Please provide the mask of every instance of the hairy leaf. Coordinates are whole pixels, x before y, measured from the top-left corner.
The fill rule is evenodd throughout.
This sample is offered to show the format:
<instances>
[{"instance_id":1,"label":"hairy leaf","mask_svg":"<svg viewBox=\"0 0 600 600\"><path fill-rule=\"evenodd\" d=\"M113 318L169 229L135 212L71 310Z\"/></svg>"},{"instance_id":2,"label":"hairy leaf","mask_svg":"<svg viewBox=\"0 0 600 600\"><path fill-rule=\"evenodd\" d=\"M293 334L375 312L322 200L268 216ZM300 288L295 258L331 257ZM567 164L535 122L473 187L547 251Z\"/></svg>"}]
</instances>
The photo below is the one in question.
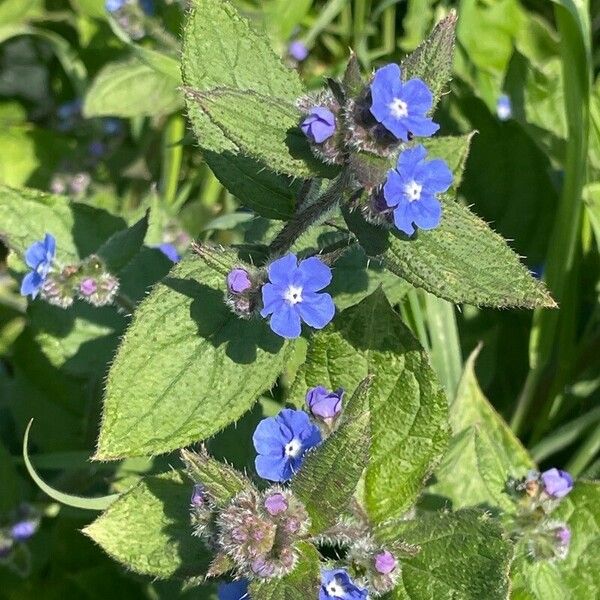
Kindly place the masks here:
<instances>
[{"instance_id":1,"label":"hairy leaf","mask_svg":"<svg viewBox=\"0 0 600 600\"><path fill-rule=\"evenodd\" d=\"M208 566L208 554L200 540L192 535L189 512L190 484L187 478L179 472L170 472L162 475L147 477L113 503L101 516L83 530L111 556L135 572L163 579L175 576L196 576Z\"/></svg>"},{"instance_id":2,"label":"hairy leaf","mask_svg":"<svg viewBox=\"0 0 600 600\"><path fill-rule=\"evenodd\" d=\"M446 195L442 200L443 212L441 224L436 229L428 231L420 230L410 239L395 230L386 232L382 229L366 223L356 211L345 214L347 223L369 256L380 256L386 268L414 285L450 302L499 307L517 307L532 308L537 306L552 307L557 306L541 282L534 279L502 238L491 230L489 226L465 207Z\"/></svg>"},{"instance_id":3,"label":"hairy leaf","mask_svg":"<svg viewBox=\"0 0 600 600\"><path fill-rule=\"evenodd\" d=\"M250 586L250 599L255 600L298 600L302 598L317 598L320 581L320 568L319 553L313 545L302 541L298 546L300 557L294 570L288 575L281 578L254 582Z\"/></svg>"},{"instance_id":4,"label":"hairy leaf","mask_svg":"<svg viewBox=\"0 0 600 600\"><path fill-rule=\"evenodd\" d=\"M514 510L514 503L504 491L506 482L509 476L520 477L536 466L528 453L484 395L479 386L474 371L474 364L479 351L475 351L468 360L453 404L450 409L450 420L454 434L449 451L436 471L436 484L428 488L432 493L444 496L451 500L454 508L473 506L501 507L505 511Z\"/></svg>"},{"instance_id":5,"label":"hairy leaf","mask_svg":"<svg viewBox=\"0 0 600 600\"><path fill-rule=\"evenodd\" d=\"M358 304L340 313L329 328L312 336L308 349L307 360L295 383L293 391L295 402L303 403L307 388L318 385L333 389L340 387L351 393L368 374L373 375L373 382L369 390L371 440L365 487L365 501L370 516L375 523L400 516L413 504L425 480L439 461L447 445L448 435L447 418L447 401L437 382L423 349L391 307L382 291L378 290Z\"/></svg>"},{"instance_id":6,"label":"hairy leaf","mask_svg":"<svg viewBox=\"0 0 600 600\"><path fill-rule=\"evenodd\" d=\"M202 257L186 256L140 305L118 351L108 376L103 415L96 459L109 459L166 452L208 437L240 417L275 380L283 369L288 343L273 334L264 320L243 320L231 313L224 302L225 279L228 271L239 262L234 252L205 247L202 251Z\"/></svg>"},{"instance_id":7,"label":"hairy leaf","mask_svg":"<svg viewBox=\"0 0 600 600\"><path fill-rule=\"evenodd\" d=\"M292 481L292 491L304 504L311 518L311 530L313 534L321 533L335 524L339 517L346 509L355 491L360 478L367 463L370 439L369 417L369 393L370 379L365 379L358 387L345 408L338 428L322 445L307 456L302 468Z\"/></svg>"},{"instance_id":8,"label":"hairy leaf","mask_svg":"<svg viewBox=\"0 0 600 600\"><path fill-rule=\"evenodd\" d=\"M517 547L517 556L512 568L513 599L518 600L585 600L600 597L600 572L597 567L600 562L600 482L578 481L570 495L563 500L551 517L558 522L566 522L571 531L571 539L568 556L563 560L533 562L527 555L527 548L520 543Z\"/></svg>"},{"instance_id":9,"label":"hairy leaf","mask_svg":"<svg viewBox=\"0 0 600 600\"><path fill-rule=\"evenodd\" d=\"M98 249L97 254L104 260L109 271L115 273L119 273L133 258L138 253L142 246L148 229L148 216L146 216L130 227L114 234Z\"/></svg>"},{"instance_id":10,"label":"hairy leaf","mask_svg":"<svg viewBox=\"0 0 600 600\"><path fill-rule=\"evenodd\" d=\"M412 521L395 524L379 534L383 542L390 542L398 537L405 542L420 547L420 551L413 557L401 559L401 580L396 589L389 595L390 600L438 600L445 597L455 600L507 600L509 592L508 572L513 552L512 545L506 538L499 523L486 514L476 510L462 510L455 513L426 513Z\"/></svg>"}]
</instances>

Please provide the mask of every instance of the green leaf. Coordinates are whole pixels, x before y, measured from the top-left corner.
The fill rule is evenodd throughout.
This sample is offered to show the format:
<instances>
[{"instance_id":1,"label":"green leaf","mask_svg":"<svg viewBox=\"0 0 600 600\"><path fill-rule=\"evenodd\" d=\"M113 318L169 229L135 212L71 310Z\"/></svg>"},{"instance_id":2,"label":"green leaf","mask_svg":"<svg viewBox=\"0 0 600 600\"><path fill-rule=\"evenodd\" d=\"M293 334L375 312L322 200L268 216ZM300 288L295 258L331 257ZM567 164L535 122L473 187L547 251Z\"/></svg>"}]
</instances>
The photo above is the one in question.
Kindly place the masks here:
<instances>
[{"instance_id":1,"label":"green leaf","mask_svg":"<svg viewBox=\"0 0 600 600\"><path fill-rule=\"evenodd\" d=\"M285 99L275 98L249 90L222 87L204 92L187 90L187 95L191 97L211 120L240 151L254 159L269 166L271 170L294 177L305 178L328 173L314 157L306 137L299 128L302 115L294 104Z\"/></svg>"},{"instance_id":2,"label":"green leaf","mask_svg":"<svg viewBox=\"0 0 600 600\"><path fill-rule=\"evenodd\" d=\"M513 552L512 546L505 536L498 522L486 514L476 510L462 510L455 513L430 513L421 515L413 521L396 523L380 533L380 540L390 543L399 538L404 542L420 547L420 551L413 557L401 559L401 582L389 596L389 600L438 600L445 597L454 600L507 600L509 592L508 572Z\"/></svg>"},{"instance_id":3,"label":"green leaf","mask_svg":"<svg viewBox=\"0 0 600 600\"><path fill-rule=\"evenodd\" d=\"M123 62L107 64L97 75L87 92L84 103L83 112L86 117L112 116L125 117L165 115L180 109L184 103L179 89L181 82L143 62L138 58L132 58Z\"/></svg>"},{"instance_id":4,"label":"green leaf","mask_svg":"<svg viewBox=\"0 0 600 600\"><path fill-rule=\"evenodd\" d=\"M209 456L205 449L201 449L198 453L185 449L181 451L182 459L186 466L187 475L196 483L202 484L214 502L220 505L225 505L241 492L251 486L250 482L240 473L230 466L220 462Z\"/></svg>"},{"instance_id":5,"label":"green leaf","mask_svg":"<svg viewBox=\"0 0 600 600\"><path fill-rule=\"evenodd\" d=\"M173 472L145 478L131 490L123 495L109 507L107 511L82 531L95 541L113 558L135 572L163 579L175 576L186 577L202 574L208 564L208 557L201 541L192 535L190 522L189 505L191 486L187 478L179 472Z\"/></svg>"},{"instance_id":6,"label":"green leaf","mask_svg":"<svg viewBox=\"0 0 600 600\"><path fill-rule=\"evenodd\" d=\"M270 388L283 369L289 344L273 334L263 319L243 320L234 315L224 303L225 279L228 271L240 262L232 251L201 247L201 256L186 256L139 306L109 372L104 403L104 411L96 458L101 460L166 452L211 436L247 411L262 392Z\"/></svg>"},{"instance_id":7,"label":"green leaf","mask_svg":"<svg viewBox=\"0 0 600 600\"><path fill-rule=\"evenodd\" d=\"M571 530L571 538L568 556L564 560L532 562L527 556L526 549L521 543L517 547L517 556L513 565L511 575L513 587L512 596L515 600L587 600L600 597L600 572L597 567L600 562L600 483L588 481L577 481L571 494L563 500L552 516L553 520L566 522Z\"/></svg>"},{"instance_id":8,"label":"green leaf","mask_svg":"<svg viewBox=\"0 0 600 600\"><path fill-rule=\"evenodd\" d=\"M97 254L104 260L109 271L113 273L119 273L134 257L140 250L143 244L148 228L148 214L131 227L120 231L114 234L98 249Z\"/></svg>"},{"instance_id":9,"label":"green leaf","mask_svg":"<svg viewBox=\"0 0 600 600\"><path fill-rule=\"evenodd\" d=\"M447 412L447 401L437 382L424 351L392 308L381 290L377 290L359 304L338 314L332 326L311 336L306 362L300 372L293 389L294 399L300 406L309 387L322 385L332 390L342 386L348 393L353 391L366 376L373 375L373 381L369 393L371 440L365 487L365 497L368 513L375 523L402 515L414 502L426 478L430 475L446 448L448 439Z\"/></svg>"},{"instance_id":10,"label":"green leaf","mask_svg":"<svg viewBox=\"0 0 600 600\"><path fill-rule=\"evenodd\" d=\"M428 489L433 493L449 498L454 508L474 506L486 506L512 512L515 504L504 490L508 476L520 477L536 466L528 453L484 395L477 382L474 366L479 350L475 350L468 359L458 389L455 401L450 408L450 422L455 435L451 442L450 448L435 474L436 483Z\"/></svg>"},{"instance_id":11,"label":"green leaf","mask_svg":"<svg viewBox=\"0 0 600 600\"><path fill-rule=\"evenodd\" d=\"M455 11L451 11L446 18L439 22L426 40L410 55L402 63L404 79L420 78L427 84L434 96L433 107L438 103L451 78L457 16Z\"/></svg>"},{"instance_id":12,"label":"green leaf","mask_svg":"<svg viewBox=\"0 0 600 600\"><path fill-rule=\"evenodd\" d=\"M251 600L298 600L302 598L317 598L321 579L319 553L313 545L306 542L302 542L297 545L300 555L298 562L293 572L279 579L266 580L252 582L249 589Z\"/></svg>"},{"instance_id":13,"label":"green leaf","mask_svg":"<svg viewBox=\"0 0 600 600\"><path fill-rule=\"evenodd\" d=\"M311 518L311 533L320 534L336 523L339 517L346 509L355 491L360 478L367 463L370 440L369 413L369 389L371 382L369 377L360 383L344 410L337 430L317 449L308 455L300 471L292 480L292 491L304 504Z\"/></svg>"},{"instance_id":14,"label":"green leaf","mask_svg":"<svg viewBox=\"0 0 600 600\"><path fill-rule=\"evenodd\" d=\"M414 285L450 302L499 307L556 307L555 303L543 285L532 277L503 239L491 230L488 225L459 203L446 196L442 198L443 212L441 224L436 229L427 231L420 230L410 239L395 230L387 232L365 222L357 211L345 215L348 226L355 234L368 255L378 256L389 270Z\"/></svg>"}]
</instances>

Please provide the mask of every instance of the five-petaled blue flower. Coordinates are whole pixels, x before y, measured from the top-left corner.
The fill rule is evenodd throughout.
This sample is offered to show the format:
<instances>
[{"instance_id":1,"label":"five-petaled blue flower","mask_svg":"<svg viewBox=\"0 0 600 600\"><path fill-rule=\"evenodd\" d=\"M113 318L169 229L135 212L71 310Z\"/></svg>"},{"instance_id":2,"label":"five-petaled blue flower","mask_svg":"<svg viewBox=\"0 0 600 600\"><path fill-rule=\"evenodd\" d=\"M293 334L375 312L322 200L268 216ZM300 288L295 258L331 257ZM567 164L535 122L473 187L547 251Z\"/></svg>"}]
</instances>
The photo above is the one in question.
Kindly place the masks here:
<instances>
[{"instance_id":1,"label":"five-petaled blue flower","mask_svg":"<svg viewBox=\"0 0 600 600\"><path fill-rule=\"evenodd\" d=\"M432 135L439 129L439 125L426 116L433 106L433 96L430 90L422 80L415 78L403 83L401 79L401 68L396 64L390 64L377 70L370 87L371 91L372 103L370 110L375 119L397 138L405 142L409 140L409 134L414 136L427 137Z\"/></svg>"},{"instance_id":2,"label":"five-petaled blue flower","mask_svg":"<svg viewBox=\"0 0 600 600\"><path fill-rule=\"evenodd\" d=\"M435 195L446 191L452 183L453 175L444 161L440 159L426 161L427 152L424 146L420 145L403 151L398 158L396 169L390 170L383 188L384 199L388 207L393 208L394 223L397 228L408 235L412 235L415 230L414 224L423 229L433 229L439 225L442 211L441 204Z\"/></svg>"},{"instance_id":3,"label":"five-petaled blue flower","mask_svg":"<svg viewBox=\"0 0 600 600\"><path fill-rule=\"evenodd\" d=\"M322 143L334 135L336 128L336 122L334 113L326 107L321 106L317 106L312 108L308 115L301 124L301 129L308 139L318 144Z\"/></svg>"},{"instance_id":4,"label":"five-petaled blue flower","mask_svg":"<svg viewBox=\"0 0 600 600\"><path fill-rule=\"evenodd\" d=\"M21 287L21 294L25 296L30 295L33 299L37 296L49 272L55 257L56 247L56 240L52 235L47 233L43 241L36 242L27 249L25 255L26 264L32 269L23 279Z\"/></svg>"},{"instance_id":5,"label":"five-petaled blue flower","mask_svg":"<svg viewBox=\"0 0 600 600\"><path fill-rule=\"evenodd\" d=\"M326 293L318 293L330 283L332 278L331 269L315 256L298 262L297 257L291 253L269 264L268 270L269 282L262 287L262 297L264 307L261 311L261 316L266 317L270 316L270 327L278 335L290 339L299 337L301 332L301 321L316 329L324 328L333 318L336 309L331 296Z\"/></svg>"},{"instance_id":6,"label":"five-petaled blue flower","mask_svg":"<svg viewBox=\"0 0 600 600\"><path fill-rule=\"evenodd\" d=\"M319 600L329 600L333 599L352 600L365 600L369 597L367 590L356 585L347 572L343 569L337 569L333 570L326 570L322 571L322 577L321 586L319 592Z\"/></svg>"},{"instance_id":7,"label":"five-petaled blue flower","mask_svg":"<svg viewBox=\"0 0 600 600\"><path fill-rule=\"evenodd\" d=\"M258 455L255 460L256 471L260 477L271 481L284 482L290 480L294 473L298 471L308 450L318 445L321 441L321 435L319 430L311 421L305 411L289 409L283 409L277 416L264 419L258 424L253 436L253 442Z\"/></svg>"},{"instance_id":8,"label":"five-petaled blue flower","mask_svg":"<svg viewBox=\"0 0 600 600\"><path fill-rule=\"evenodd\" d=\"M218 596L219 600L240 600L248 598L248 586L249 584L247 580L241 580L228 583L220 584L218 588Z\"/></svg>"}]
</instances>

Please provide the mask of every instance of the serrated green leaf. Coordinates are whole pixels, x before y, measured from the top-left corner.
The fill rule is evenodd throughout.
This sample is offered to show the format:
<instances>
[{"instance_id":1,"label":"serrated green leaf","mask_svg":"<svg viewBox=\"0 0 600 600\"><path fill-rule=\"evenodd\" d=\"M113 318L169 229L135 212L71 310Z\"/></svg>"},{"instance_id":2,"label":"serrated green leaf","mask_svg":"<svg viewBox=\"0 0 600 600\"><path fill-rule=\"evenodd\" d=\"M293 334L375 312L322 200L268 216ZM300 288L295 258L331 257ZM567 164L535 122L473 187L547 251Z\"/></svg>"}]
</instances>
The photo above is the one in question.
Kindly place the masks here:
<instances>
[{"instance_id":1,"label":"serrated green leaf","mask_svg":"<svg viewBox=\"0 0 600 600\"><path fill-rule=\"evenodd\" d=\"M225 505L239 493L251 486L250 481L232 467L216 460L209 456L205 449L195 452L183 449L181 455L188 475L195 483L202 484L214 502L220 505Z\"/></svg>"},{"instance_id":2,"label":"serrated green leaf","mask_svg":"<svg viewBox=\"0 0 600 600\"><path fill-rule=\"evenodd\" d=\"M511 571L511 575L513 587L512 596L515 600L587 600L600 597L600 571L597 567L600 562L600 482L577 481L573 490L552 514L552 519L558 522L566 522L571 531L571 539L568 555L564 560L532 562L527 555L527 550L521 543L517 547L517 555Z\"/></svg>"},{"instance_id":3,"label":"serrated green leaf","mask_svg":"<svg viewBox=\"0 0 600 600\"><path fill-rule=\"evenodd\" d=\"M114 559L136 572L163 579L175 576L187 577L201 574L208 565L208 554L200 540L192 535L189 514L190 482L182 473L174 472L145 478L131 490L123 495L108 508L104 513L82 531L95 541Z\"/></svg>"},{"instance_id":4,"label":"serrated green leaf","mask_svg":"<svg viewBox=\"0 0 600 600\"><path fill-rule=\"evenodd\" d=\"M536 467L528 453L481 391L475 375L474 364L479 350L475 350L468 359L457 391L456 398L450 409L450 422L455 435L451 442L450 448L435 474L436 483L429 488L430 492L449 498L454 508L477 506L499 507L504 511L514 511L514 502L504 491L508 477L522 477L529 470Z\"/></svg>"},{"instance_id":5,"label":"serrated green leaf","mask_svg":"<svg viewBox=\"0 0 600 600\"><path fill-rule=\"evenodd\" d=\"M419 78L427 84L434 96L434 107L439 101L451 77L457 17L456 12L452 11L448 16L438 23L429 36L419 47L402 62L404 80Z\"/></svg>"},{"instance_id":6,"label":"serrated green leaf","mask_svg":"<svg viewBox=\"0 0 600 600\"><path fill-rule=\"evenodd\" d=\"M192 97L211 120L236 147L244 154L264 164L269 165L270 169L293 177L306 178L313 176L324 176L330 171L317 161L312 153L306 137L299 128L302 115L292 102L285 99L275 98L249 90L221 87L205 92L188 91L187 95Z\"/></svg>"},{"instance_id":7,"label":"serrated green leaf","mask_svg":"<svg viewBox=\"0 0 600 600\"><path fill-rule=\"evenodd\" d=\"M424 351L392 308L381 290L377 290L359 304L340 313L329 328L312 336L305 363L294 385L293 394L297 404L303 403L307 388L321 384L331 390L340 387L351 393L368 374L374 377L369 393L371 440L365 487L366 506L372 521L379 522L402 515L414 502L425 480L439 461L447 445L448 436L447 415L447 401L437 382Z\"/></svg>"},{"instance_id":8,"label":"serrated green leaf","mask_svg":"<svg viewBox=\"0 0 600 600\"><path fill-rule=\"evenodd\" d=\"M133 258L138 253L142 246L148 229L148 214L132 226L114 234L97 250L97 254L103 259L109 271L113 273L119 273Z\"/></svg>"},{"instance_id":9,"label":"serrated green leaf","mask_svg":"<svg viewBox=\"0 0 600 600\"><path fill-rule=\"evenodd\" d=\"M396 231L386 231L366 223L356 211L345 214L347 225L356 236L368 255L378 257L389 270L412 284L450 302L499 307L556 307L555 303L543 285L532 276L502 238L490 229L488 225L466 208L446 195L442 199L443 211L441 223L436 229L428 231L420 230L410 239Z\"/></svg>"},{"instance_id":10,"label":"serrated green leaf","mask_svg":"<svg viewBox=\"0 0 600 600\"><path fill-rule=\"evenodd\" d=\"M476 510L462 510L455 513L432 513L421 515L413 521L398 523L379 533L383 542L392 542L398 538L405 542L420 547L420 551L413 557L401 559L401 580L396 589L389 596L389 600L438 600L445 597L454 600L507 600L509 593L508 573L513 552L512 545L506 538L499 523L486 514Z\"/></svg>"},{"instance_id":11,"label":"serrated green leaf","mask_svg":"<svg viewBox=\"0 0 600 600\"><path fill-rule=\"evenodd\" d=\"M202 258L187 255L138 307L108 375L103 416L96 458L107 459L160 453L185 446L214 434L248 410L263 391L270 388L283 370L287 349L291 344L274 335L262 319L244 320L235 316L224 303L226 273L240 261L232 251L203 247Z\"/></svg>"},{"instance_id":12,"label":"serrated green leaf","mask_svg":"<svg viewBox=\"0 0 600 600\"><path fill-rule=\"evenodd\" d=\"M97 75L86 94L83 109L85 117L110 116L128 117L165 115L178 110L183 107L183 97L179 88L182 82L146 64L138 58L132 58L127 61L107 64Z\"/></svg>"},{"instance_id":13,"label":"serrated green leaf","mask_svg":"<svg viewBox=\"0 0 600 600\"><path fill-rule=\"evenodd\" d=\"M252 582L249 589L251 600L298 600L306 598L317 598L320 584L320 568L319 553L313 545L306 542L302 542L297 545L300 556L297 564L292 573L279 579L275 579Z\"/></svg>"},{"instance_id":14,"label":"serrated green leaf","mask_svg":"<svg viewBox=\"0 0 600 600\"><path fill-rule=\"evenodd\" d=\"M302 468L292 481L292 491L304 504L311 519L311 533L318 534L333 526L349 504L368 460L370 437L369 393L370 379L365 379L359 385L345 408L338 428L322 445L307 456Z\"/></svg>"}]
</instances>

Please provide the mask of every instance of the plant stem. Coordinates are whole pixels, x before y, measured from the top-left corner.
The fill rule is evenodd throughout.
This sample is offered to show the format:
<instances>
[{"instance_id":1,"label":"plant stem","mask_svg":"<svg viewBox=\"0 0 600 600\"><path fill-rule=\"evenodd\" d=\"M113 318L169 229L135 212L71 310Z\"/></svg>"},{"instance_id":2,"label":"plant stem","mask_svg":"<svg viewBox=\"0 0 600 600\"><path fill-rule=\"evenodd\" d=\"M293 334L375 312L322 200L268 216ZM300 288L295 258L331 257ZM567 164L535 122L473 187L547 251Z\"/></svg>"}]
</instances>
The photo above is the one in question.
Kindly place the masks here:
<instances>
[{"instance_id":1,"label":"plant stem","mask_svg":"<svg viewBox=\"0 0 600 600\"><path fill-rule=\"evenodd\" d=\"M600 427L596 427L584 442L566 466L566 470L570 472L574 476L578 476L594 459L600 451Z\"/></svg>"},{"instance_id":2,"label":"plant stem","mask_svg":"<svg viewBox=\"0 0 600 600\"><path fill-rule=\"evenodd\" d=\"M114 301L116 306L126 314L131 315L134 313L136 306L134 302L127 296L120 291L116 296Z\"/></svg>"}]
</instances>

